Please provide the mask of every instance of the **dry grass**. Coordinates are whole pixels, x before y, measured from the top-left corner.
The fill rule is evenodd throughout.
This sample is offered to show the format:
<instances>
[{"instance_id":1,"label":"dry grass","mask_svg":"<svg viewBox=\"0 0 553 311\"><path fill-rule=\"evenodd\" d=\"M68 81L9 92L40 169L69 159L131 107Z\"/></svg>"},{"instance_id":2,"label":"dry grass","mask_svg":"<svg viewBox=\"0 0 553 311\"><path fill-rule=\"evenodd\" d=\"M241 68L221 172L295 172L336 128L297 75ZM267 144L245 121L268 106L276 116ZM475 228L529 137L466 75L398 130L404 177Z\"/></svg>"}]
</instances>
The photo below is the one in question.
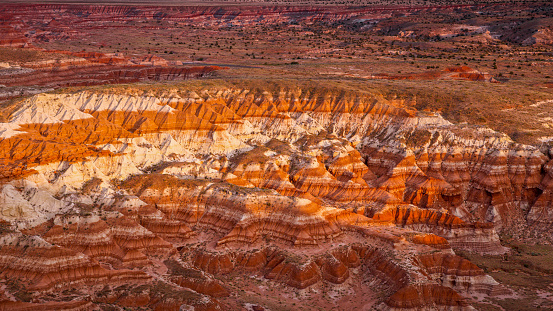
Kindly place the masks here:
<instances>
[{"instance_id":1,"label":"dry grass","mask_svg":"<svg viewBox=\"0 0 553 311\"><path fill-rule=\"evenodd\" d=\"M44 52L36 50L28 49L14 48L4 47L0 47L0 62L8 62L11 64L15 64L24 65L25 63L32 62L47 60L55 60L72 58L73 57L64 54Z\"/></svg>"}]
</instances>

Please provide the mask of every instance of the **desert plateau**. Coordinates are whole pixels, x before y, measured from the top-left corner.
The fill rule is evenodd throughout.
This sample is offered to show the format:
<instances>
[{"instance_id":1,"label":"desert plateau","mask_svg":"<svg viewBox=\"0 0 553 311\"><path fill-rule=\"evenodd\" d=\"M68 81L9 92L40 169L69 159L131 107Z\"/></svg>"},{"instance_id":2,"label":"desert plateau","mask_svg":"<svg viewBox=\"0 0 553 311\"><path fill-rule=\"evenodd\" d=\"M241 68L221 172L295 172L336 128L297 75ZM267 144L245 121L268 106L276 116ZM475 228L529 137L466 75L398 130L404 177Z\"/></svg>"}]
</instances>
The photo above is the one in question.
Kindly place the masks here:
<instances>
[{"instance_id":1,"label":"desert plateau","mask_svg":"<svg viewBox=\"0 0 553 311\"><path fill-rule=\"evenodd\" d=\"M65 310L281 311L285 310L466 311L553 310L553 5L550 1L346 0L220 0L16 1L0 1L0 311Z\"/></svg>"}]
</instances>

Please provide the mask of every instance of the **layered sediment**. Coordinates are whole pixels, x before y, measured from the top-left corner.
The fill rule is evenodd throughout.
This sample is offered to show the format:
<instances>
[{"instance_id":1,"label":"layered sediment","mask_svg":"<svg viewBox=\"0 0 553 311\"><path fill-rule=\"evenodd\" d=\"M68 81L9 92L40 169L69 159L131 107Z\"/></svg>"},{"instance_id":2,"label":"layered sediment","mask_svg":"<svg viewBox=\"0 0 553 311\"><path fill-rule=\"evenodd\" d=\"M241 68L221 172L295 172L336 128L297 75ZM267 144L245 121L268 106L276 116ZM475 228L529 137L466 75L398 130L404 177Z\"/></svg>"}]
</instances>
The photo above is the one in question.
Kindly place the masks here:
<instances>
[{"instance_id":1,"label":"layered sediment","mask_svg":"<svg viewBox=\"0 0 553 311\"><path fill-rule=\"evenodd\" d=\"M492 295L503 291L493 279L471 263L454 255L455 249L486 254L501 254L507 251L499 242L498 231L507 229L521 235L529 226L539 233L548 231L551 225L546 209L551 198L549 157L533 147L514 143L507 136L487 129L453 125L436 114L420 113L404 106L402 102L344 90L274 87L269 89L214 87L207 89L170 89L148 95L85 91L74 93L37 95L15 103L7 122L0 124L0 163L3 175L0 196L2 279L17 279L18 285L8 289L11 294L34 289L37 300L44 293L71 286L81 288L97 281L108 287L91 289L91 298L75 308L106 304L131 307L174 308L183 304L219 309L218 300L233 296L229 287L216 277L244 273L296 289L360 282L360 274L390 293L378 301L384 309L414 309L429 305L436 308L471 309L461 293ZM33 303L14 298L9 303ZM60 304L63 296L47 301Z\"/></svg>"}]
</instances>

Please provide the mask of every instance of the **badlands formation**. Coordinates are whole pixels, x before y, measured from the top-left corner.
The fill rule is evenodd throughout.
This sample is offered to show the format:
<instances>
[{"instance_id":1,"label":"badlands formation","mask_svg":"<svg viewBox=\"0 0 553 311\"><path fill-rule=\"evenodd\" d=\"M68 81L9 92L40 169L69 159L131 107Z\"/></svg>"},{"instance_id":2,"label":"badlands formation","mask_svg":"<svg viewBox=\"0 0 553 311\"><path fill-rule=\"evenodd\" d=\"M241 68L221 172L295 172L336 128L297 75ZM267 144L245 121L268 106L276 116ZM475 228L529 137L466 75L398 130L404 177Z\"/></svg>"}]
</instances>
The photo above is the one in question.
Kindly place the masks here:
<instances>
[{"instance_id":1,"label":"badlands formation","mask_svg":"<svg viewBox=\"0 0 553 311\"><path fill-rule=\"evenodd\" d=\"M510 295L510 291L469 261L454 254L456 250L496 255L508 252L500 243L498 233L507 232L523 237L537 237L550 230L553 219L549 209L553 195L553 165L547 154L531 146L517 144L505 135L491 130L451 124L438 114L407 109L402 101L350 90L302 86L293 87L275 85L264 87L209 86L202 89L180 86L149 93L117 89L92 90L39 94L16 102L6 123L0 123L0 142L2 182L0 193L0 273L3 280L1 310L79 310L131 308L178 310L184 305L199 311L264 307L258 300L239 305L236 291L256 292L247 284L237 285L232 280L242 278L295 290L300 295L341 286L360 302L359 309L400 310L430 309L471 310L470 295Z\"/></svg>"},{"instance_id":2,"label":"badlands formation","mask_svg":"<svg viewBox=\"0 0 553 311\"><path fill-rule=\"evenodd\" d=\"M0 310L415 310L529 310L553 308L553 121L552 10L548 2L400 0L316 1L220 2L164 0L153 5L110 5L76 4L0 4Z\"/></svg>"}]
</instances>

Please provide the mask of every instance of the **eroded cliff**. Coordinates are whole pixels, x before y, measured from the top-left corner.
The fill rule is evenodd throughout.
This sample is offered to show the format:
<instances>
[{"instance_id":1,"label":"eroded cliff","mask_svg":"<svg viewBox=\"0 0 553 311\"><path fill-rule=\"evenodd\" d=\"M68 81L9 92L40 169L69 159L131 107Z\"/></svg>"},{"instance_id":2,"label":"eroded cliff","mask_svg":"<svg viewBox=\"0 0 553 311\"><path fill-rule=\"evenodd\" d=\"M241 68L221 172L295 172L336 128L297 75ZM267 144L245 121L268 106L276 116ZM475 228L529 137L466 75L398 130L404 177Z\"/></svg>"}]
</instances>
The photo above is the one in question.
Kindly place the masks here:
<instances>
[{"instance_id":1,"label":"eroded cliff","mask_svg":"<svg viewBox=\"0 0 553 311\"><path fill-rule=\"evenodd\" d=\"M550 167L548 155L531 146L516 144L506 135L483 128L453 125L437 114L414 111L403 103L367 93L317 87L274 85L266 88L215 86L204 88L171 87L145 92L108 90L36 95L16 103L7 123L0 123L0 163L3 175L0 195L2 279L18 280L6 285L9 303L60 302L69 299L63 295L44 296L72 285L88 293L87 304L172 308L185 304L207 309L232 306L232 289L217 278L245 274L301 290L334 284L362 284L367 281L388 293L373 300L382 309L414 309L425 306L463 310L472 308L463 295L470 293L493 295L509 292L481 269L454 254L456 249L484 254L504 254L507 250L499 242L498 231L506 230L519 235L550 230L552 221L545 211L550 202ZM87 289L82 287L100 280L106 287ZM13 294L33 290L26 302Z\"/></svg>"}]
</instances>

